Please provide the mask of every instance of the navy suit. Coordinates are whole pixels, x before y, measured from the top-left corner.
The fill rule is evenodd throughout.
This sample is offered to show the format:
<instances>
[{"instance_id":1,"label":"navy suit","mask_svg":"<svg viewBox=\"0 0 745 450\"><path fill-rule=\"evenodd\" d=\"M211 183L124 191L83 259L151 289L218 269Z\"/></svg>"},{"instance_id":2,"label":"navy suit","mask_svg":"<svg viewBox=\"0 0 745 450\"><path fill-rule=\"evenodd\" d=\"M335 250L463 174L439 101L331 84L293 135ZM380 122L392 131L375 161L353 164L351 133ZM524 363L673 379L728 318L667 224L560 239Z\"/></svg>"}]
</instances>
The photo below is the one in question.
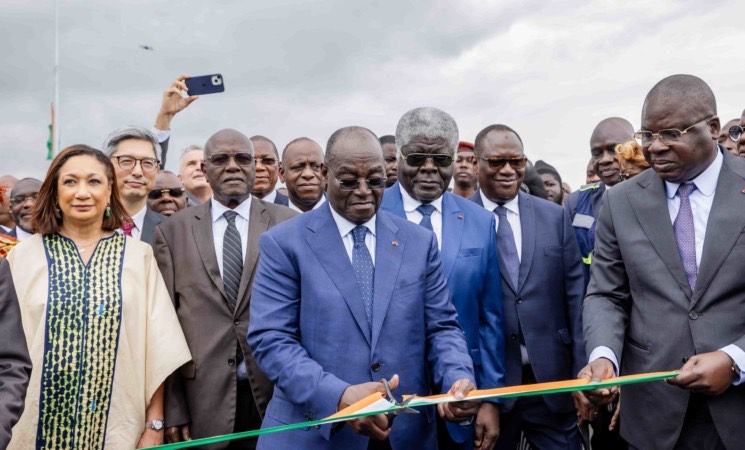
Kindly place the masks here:
<instances>
[{"instance_id":1,"label":"navy suit","mask_svg":"<svg viewBox=\"0 0 745 450\"><path fill-rule=\"evenodd\" d=\"M452 301L458 313L458 321L465 332L469 350L473 361L479 390L504 386L504 340L502 326L502 292L500 280L494 216L474 203L445 191L442 198L442 233L441 254L443 269ZM406 219L399 183L397 182L385 191L381 209ZM463 442L472 437L472 429L448 423L452 438L457 442Z\"/></svg>"},{"instance_id":2,"label":"navy suit","mask_svg":"<svg viewBox=\"0 0 745 450\"><path fill-rule=\"evenodd\" d=\"M519 191L519 206L522 238L522 249L518 285L513 287L500 257L500 266L503 296L504 318L504 333L506 340L506 385L520 385L523 381L523 368L521 356L519 335L522 331L536 382L541 382L574 379L586 362L582 332L581 313L584 282L580 255L569 217L561 206ZM574 408L570 394L544 395L542 399L551 414L571 413ZM509 412L515 405L517 399L506 399L503 403L502 412ZM469 199L483 206L479 191Z\"/></svg>"},{"instance_id":3,"label":"navy suit","mask_svg":"<svg viewBox=\"0 0 745 450\"><path fill-rule=\"evenodd\" d=\"M279 205L288 206L289 206L289 200L288 196L285 195L278 191L277 191L275 196L274 203Z\"/></svg>"},{"instance_id":4,"label":"navy suit","mask_svg":"<svg viewBox=\"0 0 745 450\"><path fill-rule=\"evenodd\" d=\"M372 327L368 323L354 271L327 202L319 208L298 216L265 232L260 239L260 257L251 300L248 340L258 364L275 385L274 395L268 406L262 428L326 417L336 412L338 401L347 386L400 375L398 393L429 394L432 380L444 392L459 378L475 380L464 334L458 324L455 310L450 300L434 235L426 229L381 211L377 212ZM369 438L355 433L349 426L324 425L318 429L312 428L265 435L259 439L259 448L272 450L298 448L360 450L367 449ZM390 435L392 449L436 448L434 407L417 414L402 414L397 418Z\"/></svg>"}]
</instances>

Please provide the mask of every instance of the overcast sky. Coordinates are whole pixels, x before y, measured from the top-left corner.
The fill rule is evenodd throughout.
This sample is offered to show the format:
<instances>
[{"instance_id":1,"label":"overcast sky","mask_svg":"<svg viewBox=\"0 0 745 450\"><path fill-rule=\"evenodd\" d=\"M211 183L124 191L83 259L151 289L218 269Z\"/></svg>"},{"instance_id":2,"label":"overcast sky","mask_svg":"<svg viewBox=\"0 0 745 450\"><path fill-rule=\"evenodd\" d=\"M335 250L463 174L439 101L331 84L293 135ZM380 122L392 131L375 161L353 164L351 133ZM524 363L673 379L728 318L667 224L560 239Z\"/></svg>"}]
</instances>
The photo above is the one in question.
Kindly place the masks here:
<instances>
[{"instance_id":1,"label":"overcast sky","mask_svg":"<svg viewBox=\"0 0 745 450\"><path fill-rule=\"evenodd\" d=\"M721 123L739 116L745 106L743 35L745 2L729 1L491 1L485 0L425 1L273 0L268 2L212 1L60 0L61 122L62 147L80 142L98 147L109 130L129 124L152 126L164 90L180 72L195 75L223 73L226 92L202 97L173 121L173 153L192 143L202 144L215 131L228 127L273 138L280 149L293 138L306 135L324 145L330 133L343 126L363 125L380 135L392 133L401 114L417 106L434 106L449 112L458 122L462 140L471 140L487 124L504 123L520 132L531 160L543 159L556 166L574 189L583 182L591 131L606 116L622 116L638 128L643 97L658 80L673 73L691 73L705 79L716 93ZM46 168L49 111L53 95L53 3L48 0L0 0L0 174L42 177ZM174 170L178 158L171 157L168 166ZM153 51L141 50L140 44L151 46Z\"/></svg>"}]
</instances>

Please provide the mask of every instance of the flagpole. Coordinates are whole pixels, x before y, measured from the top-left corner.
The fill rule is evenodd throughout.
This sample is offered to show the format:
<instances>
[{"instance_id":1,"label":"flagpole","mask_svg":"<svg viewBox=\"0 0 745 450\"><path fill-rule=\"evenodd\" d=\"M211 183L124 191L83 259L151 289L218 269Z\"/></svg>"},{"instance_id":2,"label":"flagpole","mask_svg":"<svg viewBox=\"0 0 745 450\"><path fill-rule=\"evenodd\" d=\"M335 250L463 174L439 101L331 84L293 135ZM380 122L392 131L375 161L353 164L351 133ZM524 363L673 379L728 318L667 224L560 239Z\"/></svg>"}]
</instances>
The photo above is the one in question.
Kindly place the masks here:
<instances>
[{"instance_id":1,"label":"flagpole","mask_svg":"<svg viewBox=\"0 0 745 450\"><path fill-rule=\"evenodd\" d=\"M60 126L61 124L59 119L60 115L59 88L59 8L58 4L59 0L54 0L54 83L54 98L53 121L53 154L58 154L60 150Z\"/></svg>"}]
</instances>

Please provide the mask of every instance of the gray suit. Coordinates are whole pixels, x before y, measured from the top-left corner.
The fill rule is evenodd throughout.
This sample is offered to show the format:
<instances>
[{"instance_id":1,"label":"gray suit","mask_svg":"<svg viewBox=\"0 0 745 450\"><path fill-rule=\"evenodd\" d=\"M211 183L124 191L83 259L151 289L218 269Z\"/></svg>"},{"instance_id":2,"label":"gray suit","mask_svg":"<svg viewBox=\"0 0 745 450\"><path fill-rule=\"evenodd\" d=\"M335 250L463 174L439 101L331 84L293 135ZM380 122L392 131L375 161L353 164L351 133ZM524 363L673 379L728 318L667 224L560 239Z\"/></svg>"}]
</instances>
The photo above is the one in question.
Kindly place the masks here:
<instances>
[{"instance_id":1,"label":"gray suit","mask_svg":"<svg viewBox=\"0 0 745 450\"><path fill-rule=\"evenodd\" d=\"M143 227L142 231L140 235L140 240L148 244L153 245L154 233L156 228L158 224L167 219L167 217L147 208L143 223Z\"/></svg>"},{"instance_id":2,"label":"gray suit","mask_svg":"<svg viewBox=\"0 0 745 450\"><path fill-rule=\"evenodd\" d=\"M164 407L166 426L175 426L191 423L191 437L199 438L232 433L235 426L237 398L236 375L236 346L240 344L246 366L254 403L262 417L272 394L273 386L257 366L246 340L249 321L249 303L253 279L259 254L258 245L260 235L273 226L298 214L287 208L253 198L251 202L246 254L235 311L229 305L214 248L211 212L211 202L182 210L156 228L153 247L156 258L173 301L193 358L166 382L165 403Z\"/></svg>"},{"instance_id":3,"label":"gray suit","mask_svg":"<svg viewBox=\"0 0 745 450\"><path fill-rule=\"evenodd\" d=\"M24 400L32 367L22 326L19 307L9 265L5 258L0 258L0 449L5 449L9 444L11 437L11 429L20 417L24 407Z\"/></svg>"},{"instance_id":4,"label":"gray suit","mask_svg":"<svg viewBox=\"0 0 745 450\"><path fill-rule=\"evenodd\" d=\"M653 170L648 170L629 181L619 184L607 193L597 226L595 250L583 315L587 354L599 346L608 346L620 360L622 374L673 370L682 367L682 358L720 349L732 343L745 350L745 194L745 161L724 151L724 159L708 221L704 246L695 290L691 292L677 247L673 228L669 218L664 183ZM641 448L666 449L673 448L681 432L691 392L661 382L624 386L621 413L621 434L631 445ZM745 386L732 386L722 395L705 398L720 438L727 448L741 448L745 439Z\"/></svg>"}]
</instances>

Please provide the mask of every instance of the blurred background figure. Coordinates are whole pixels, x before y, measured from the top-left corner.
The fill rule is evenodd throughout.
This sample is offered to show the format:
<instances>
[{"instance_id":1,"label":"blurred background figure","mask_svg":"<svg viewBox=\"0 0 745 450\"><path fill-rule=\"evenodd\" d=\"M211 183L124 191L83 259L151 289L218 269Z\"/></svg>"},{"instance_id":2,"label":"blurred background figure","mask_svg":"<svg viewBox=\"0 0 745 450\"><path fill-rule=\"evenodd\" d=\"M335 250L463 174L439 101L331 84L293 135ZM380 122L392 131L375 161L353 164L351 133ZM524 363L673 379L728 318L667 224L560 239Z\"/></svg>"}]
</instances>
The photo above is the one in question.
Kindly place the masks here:
<instances>
[{"instance_id":1,"label":"blurred background figure","mask_svg":"<svg viewBox=\"0 0 745 450\"><path fill-rule=\"evenodd\" d=\"M300 213L306 212L320 207L325 201L326 182L321 173L324 155L323 151L318 143L306 137L300 137L287 144L282 155L282 164L279 170L280 179L286 184L289 199L288 207Z\"/></svg>"},{"instance_id":2,"label":"blurred background figure","mask_svg":"<svg viewBox=\"0 0 745 450\"><path fill-rule=\"evenodd\" d=\"M452 192L454 194L467 199L474 195L478 189L477 170L477 162L473 151L474 147L472 143L464 141L460 141L458 145L455 162L453 178L454 186Z\"/></svg>"},{"instance_id":3,"label":"blurred background figure","mask_svg":"<svg viewBox=\"0 0 745 450\"><path fill-rule=\"evenodd\" d=\"M552 166L541 160L538 160L535 165L534 168L541 178L547 195L546 199L559 205L563 205L564 193L561 177L557 170Z\"/></svg>"},{"instance_id":4,"label":"blurred background figure","mask_svg":"<svg viewBox=\"0 0 745 450\"><path fill-rule=\"evenodd\" d=\"M0 202L0 233L7 235L15 226L10 210L10 192L18 180L14 177L10 175L0 176L0 185L7 187L2 195L3 199Z\"/></svg>"},{"instance_id":5,"label":"blurred background figure","mask_svg":"<svg viewBox=\"0 0 745 450\"><path fill-rule=\"evenodd\" d=\"M621 170L621 176L622 180L627 180L637 175L650 167L649 164L645 158L640 144L635 140L633 140L616 146L616 152Z\"/></svg>"},{"instance_id":6,"label":"blurred background figure","mask_svg":"<svg viewBox=\"0 0 745 450\"><path fill-rule=\"evenodd\" d=\"M593 159L592 157L588 163L586 171L586 184L590 184L599 182L600 178L596 173L594 169L594 158Z\"/></svg>"},{"instance_id":7,"label":"blurred background figure","mask_svg":"<svg viewBox=\"0 0 745 450\"><path fill-rule=\"evenodd\" d=\"M386 172L387 182L386 180L387 187L391 187L397 180L398 154L398 150L396 145L395 136L391 135L384 135L379 138L379 141L383 150Z\"/></svg>"},{"instance_id":8,"label":"blurred background figure","mask_svg":"<svg viewBox=\"0 0 745 450\"><path fill-rule=\"evenodd\" d=\"M17 239L3 232L6 230L2 229L4 230L0 230L0 258L4 258L17 243ZM0 208L6 208L7 203L6 198L6 194L9 189L6 185L0 183Z\"/></svg>"},{"instance_id":9,"label":"blurred background figure","mask_svg":"<svg viewBox=\"0 0 745 450\"><path fill-rule=\"evenodd\" d=\"M564 198L572 193L572 190L569 184L565 181L563 182L562 183L562 189L564 193Z\"/></svg>"},{"instance_id":10,"label":"blurred background figure","mask_svg":"<svg viewBox=\"0 0 745 450\"><path fill-rule=\"evenodd\" d=\"M289 200L287 196L277 191L276 186L279 176L279 170L281 165L277 148L273 141L261 135L257 135L250 138L254 148L254 152L256 171L255 179L251 194L257 198L272 203L288 206Z\"/></svg>"},{"instance_id":11,"label":"blurred background figure","mask_svg":"<svg viewBox=\"0 0 745 450\"><path fill-rule=\"evenodd\" d=\"M177 176L172 172L163 169L156 177L154 187L148 194L147 204L150 209L158 213L168 217L187 207L187 198L185 194L185 189Z\"/></svg>"},{"instance_id":12,"label":"blurred background figure","mask_svg":"<svg viewBox=\"0 0 745 450\"><path fill-rule=\"evenodd\" d=\"M741 157L745 157L745 133L742 132L745 130L745 110L744 110L739 124L736 124L730 128L729 136L733 141L737 142L737 155Z\"/></svg>"},{"instance_id":13,"label":"blurred background figure","mask_svg":"<svg viewBox=\"0 0 745 450\"><path fill-rule=\"evenodd\" d=\"M32 213L42 182L34 178L24 178L17 182L11 191L10 198L10 209L13 220L16 223L16 227L8 233L19 241L23 241L34 234L32 223Z\"/></svg>"},{"instance_id":14,"label":"blurred background figure","mask_svg":"<svg viewBox=\"0 0 745 450\"><path fill-rule=\"evenodd\" d=\"M212 192L211 188L202 169L202 164L204 160L204 150L202 146L198 145L191 145L183 150L180 160L180 166L178 176L185 188L189 206L198 205L203 203L210 199Z\"/></svg>"},{"instance_id":15,"label":"blurred background figure","mask_svg":"<svg viewBox=\"0 0 745 450\"><path fill-rule=\"evenodd\" d=\"M731 120L722 126L718 139L719 144L732 154L739 156L739 153L737 147L737 141L732 139L730 136L730 128L740 125L740 119L736 118Z\"/></svg>"}]
</instances>

